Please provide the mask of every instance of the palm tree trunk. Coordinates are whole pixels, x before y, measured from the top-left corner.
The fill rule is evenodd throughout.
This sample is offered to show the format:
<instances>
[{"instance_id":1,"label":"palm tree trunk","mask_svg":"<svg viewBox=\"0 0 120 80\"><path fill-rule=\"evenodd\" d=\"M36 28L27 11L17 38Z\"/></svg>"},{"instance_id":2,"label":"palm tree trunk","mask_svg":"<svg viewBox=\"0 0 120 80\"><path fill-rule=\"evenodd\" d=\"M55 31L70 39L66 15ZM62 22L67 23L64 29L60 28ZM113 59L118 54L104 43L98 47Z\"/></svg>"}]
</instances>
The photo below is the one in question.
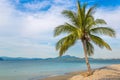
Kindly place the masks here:
<instances>
[{"instance_id":1,"label":"palm tree trunk","mask_svg":"<svg viewBox=\"0 0 120 80\"><path fill-rule=\"evenodd\" d=\"M89 76L92 72L91 71L91 69L88 58L87 53L86 45L86 41L84 39L82 42L84 51L85 59L88 70Z\"/></svg>"}]
</instances>

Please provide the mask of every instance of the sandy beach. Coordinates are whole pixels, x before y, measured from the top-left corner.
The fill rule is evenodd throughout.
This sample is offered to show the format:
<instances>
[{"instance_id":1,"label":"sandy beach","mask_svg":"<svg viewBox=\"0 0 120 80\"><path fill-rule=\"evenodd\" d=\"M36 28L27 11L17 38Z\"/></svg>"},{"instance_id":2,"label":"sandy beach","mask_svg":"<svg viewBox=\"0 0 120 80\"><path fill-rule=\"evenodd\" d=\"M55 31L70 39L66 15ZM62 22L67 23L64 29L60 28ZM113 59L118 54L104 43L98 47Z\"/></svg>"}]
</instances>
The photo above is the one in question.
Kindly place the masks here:
<instances>
[{"instance_id":1,"label":"sandy beach","mask_svg":"<svg viewBox=\"0 0 120 80\"><path fill-rule=\"evenodd\" d=\"M71 77L78 75L78 74L83 73L85 71L71 72L71 73L67 73L65 75L55 76L54 77L48 77L48 78L42 79L42 80L67 80L70 79ZM40 79L41 80L41 79Z\"/></svg>"},{"instance_id":2,"label":"sandy beach","mask_svg":"<svg viewBox=\"0 0 120 80\"><path fill-rule=\"evenodd\" d=\"M94 70L92 75L87 77L84 75L82 75L86 72L84 71L78 72L74 72L59 76L51 77L49 77L41 80L120 80L120 64L115 64L117 65L112 65L104 67Z\"/></svg>"}]
</instances>

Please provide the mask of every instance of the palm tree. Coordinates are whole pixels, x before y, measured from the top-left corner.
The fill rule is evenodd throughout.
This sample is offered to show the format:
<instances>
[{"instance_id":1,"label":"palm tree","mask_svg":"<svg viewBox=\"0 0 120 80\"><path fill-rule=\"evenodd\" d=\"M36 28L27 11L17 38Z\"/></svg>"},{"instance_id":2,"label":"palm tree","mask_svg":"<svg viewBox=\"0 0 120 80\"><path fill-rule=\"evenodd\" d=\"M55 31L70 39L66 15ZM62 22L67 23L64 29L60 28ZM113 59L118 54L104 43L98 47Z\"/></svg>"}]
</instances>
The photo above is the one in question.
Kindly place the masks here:
<instances>
[{"instance_id":1,"label":"palm tree","mask_svg":"<svg viewBox=\"0 0 120 80\"><path fill-rule=\"evenodd\" d=\"M55 28L54 33L55 38L57 36L58 36L63 33L67 33L68 35L59 40L56 44L56 50L59 50L59 56L62 56L65 52L66 51L72 46L76 43L76 41L80 40L82 43L82 47L83 45L85 59L89 74L91 74L92 73L88 58L88 56L91 56L94 52L93 42L96 46L97 44L100 48L104 48L104 47L108 49L109 50L111 50L110 46L101 38L99 36L100 34L105 35L112 37L115 37L115 31L112 29L108 27L100 27L106 25L106 22L102 19L95 19L93 15L93 14L95 11L96 6L93 6L88 9L88 7L86 10L87 4L85 3L81 6L80 2L78 0L77 5L77 10L76 12L69 10L65 10L61 13L70 20L71 23L66 22L66 23Z\"/></svg>"}]
</instances>

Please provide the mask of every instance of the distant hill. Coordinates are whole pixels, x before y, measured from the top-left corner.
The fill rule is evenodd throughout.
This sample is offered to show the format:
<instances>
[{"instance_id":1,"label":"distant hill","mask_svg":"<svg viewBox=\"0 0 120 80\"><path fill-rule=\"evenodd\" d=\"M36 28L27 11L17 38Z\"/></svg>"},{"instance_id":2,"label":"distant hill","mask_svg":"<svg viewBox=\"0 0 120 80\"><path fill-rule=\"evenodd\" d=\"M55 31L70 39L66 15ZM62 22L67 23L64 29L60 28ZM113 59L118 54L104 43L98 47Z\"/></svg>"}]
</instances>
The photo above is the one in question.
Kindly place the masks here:
<instances>
[{"instance_id":1,"label":"distant hill","mask_svg":"<svg viewBox=\"0 0 120 80\"><path fill-rule=\"evenodd\" d=\"M84 61L84 59L83 58L79 58L74 56L67 55L65 56L53 58L48 58L43 60L48 61L61 62L73 62Z\"/></svg>"},{"instance_id":2,"label":"distant hill","mask_svg":"<svg viewBox=\"0 0 120 80\"><path fill-rule=\"evenodd\" d=\"M3 61L3 58L0 58L0 61Z\"/></svg>"},{"instance_id":3,"label":"distant hill","mask_svg":"<svg viewBox=\"0 0 120 80\"><path fill-rule=\"evenodd\" d=\"M44 59L40 58L24 58L20 57L16 58L8 57L0 57L0 61L23 61L32 60L36 60L48 62L85 62L85 59L84 58L80 58L73 56L66 55L66 56L59 57L53 58L48 58ZM109 61L115 63L113 62L120 63L120 59L97 59L89 58L89 60L92 64L92 62L95 63L108 63Z\"/></svg>"},{"instance_id":4,"label":"distant hill","mask_svg":"<svg viewBox=\"0 0 120 80\"><path fill-rule=\"evenodd\" d=\"M25 58L19 57L15 58L11 57L0 57L0 59L2 59L4 61L11 61L16 60L14 61L25 60L41 60L41 58Z\"/></svg>"},{"instance_id":5,"label":"distant hill","mask_svg":"<svg viewBox=\"0 0 120 80\"><path fill-rule=\"evenodd\" d=\"M47 59L39 58L24 58L20 57L16 58L8 57L0 57L0 60L8 61L13 60L36 60L49 61L79 61L81 59L73 56L66 55L66 56L59 57L53 58L45 58Z\"/></svg>"}]
</instances>

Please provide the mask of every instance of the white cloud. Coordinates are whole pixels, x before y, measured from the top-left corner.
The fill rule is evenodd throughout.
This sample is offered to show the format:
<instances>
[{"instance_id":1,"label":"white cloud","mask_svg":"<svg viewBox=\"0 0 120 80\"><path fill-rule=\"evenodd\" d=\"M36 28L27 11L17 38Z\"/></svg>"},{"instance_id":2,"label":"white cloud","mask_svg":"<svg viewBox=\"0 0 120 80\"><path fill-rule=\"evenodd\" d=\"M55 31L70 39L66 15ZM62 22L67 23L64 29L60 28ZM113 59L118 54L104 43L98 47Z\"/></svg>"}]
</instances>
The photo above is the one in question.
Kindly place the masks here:
<instances>
[{"instance_id":1,"label":"white cloud","mask_svg":"<svg viewBox=\"0 0 120 80\"><path fill-rule=\"evenodd\" d=\"M6 1L8 0L4 0L0 2L1 3L0 6L1 7L0 9L2 13L0 15L1 21L0 26L2 30L0 31L2 31L0 35L1 41L0 39L1 46L0 51L3 51L0 54L0 56L13 56L32 57L51 57L56 56L59 54L54 55L52 54L55 54L55 49L53 45L50 45L53 43L53 38L52 39L53 33L52 35L53 29L53 28L60 24L64 23L65 19L60 15L60 11L58 10L52 10L52 9L47 12L43 12L32 14L31 12L30 14L21 12L17 10ZM4 19L4 23L3 24L2 19ZM45 42L44 44L41 42ZM59 7L60 8L55 8L57 9L61 8ZM32 40L32 41L29 40L33 39ZM26 41L24 40L27 39ZM51 41L52 41L52 42L48 42ZM4 4L5 3L7 4Z\"/></svg>"},{"instance_id":2,"label":"white cloud","mask_svg":"<svg viewBox=\"0 0 120 80\"><path fill-rule=\"evenodd\" d=\"M11 16L12 11L13 13L13 9L11 9L12 5L11 7L8 3L7 4L5 0L1 0L0 3L0 27L5 26L7 21L8 23L12 17ZM9 22L8 24L10 24ZM4 4L3 5L3 3L4 3Z\"/></svg>"},{"instance_id":3,"label":"white cloud","mask_svg":"<svg viewBox=\"0 0 120 80\"><path fill-rule=\"evenodd\" d=\"M59 25L64 23L67 20L61 15L61 11L67 8L69 8L67 7L71 5L70 4L70 2L66 3L69 4L69 5L65 5L65 2L64 5L63 2L65 1L61 1L58 3L62 3L63 5L58 5L57 7L56 3L53 5L51 7L47 12L43 12L41 11L38 13L29 13L31 14L27 13L21 12L17 10L15 10L14 6L10 5L8 1L9 0L2 0L0 3L1 3L0 8L1 8L0 10L2 10L0 16L1 19L0 24L1 28L3 25L3 31L7 30L8 27L8 32L11 34L12 30L14 33L15 31L22 35L22 36L26 36L26 37L39 35L47 32L52 32L54 28L55 27ZM46 6L49 3L50 4L48 1L43 1L44 4L47 3ZM36 4L37 3L31 3L33 4L27 3L32 6L32 5L36 5L38 7ZM42 3L38 3L37 4L42 5L40 4L44 5ZM2 3L7 3L5 4ZM19 2L18 0L17 2ZM55 0L54 2L56 2ZM31 8L30 6L29 8ZM10 30L11 32L9 32Z\"/></svg>"},{"instance_id":4,"label":"white cloud","mask_svg":"<svg viewBox=\"0 0 120 80\"><path fill-rule=\"evenodd\" d=\"M23 31L23 35L25 35L30 36L28 35L32 36L37 35L41 33L43 34L44 33L48 32L52 32L54 28L55 27L59 25L64 23L65 19L60 15L55 15L49 12L48 13L40 14L35 15L37 16L32 15L34 16L29 15L24 18L24 22L25 20L24 25L24 26L22 30Z\"/></svg>"},{"instance_id":5,"label":"white cloud","mask_svg":"<svg viewBox=\"0 0 120 80\"><path fill-rule=\"evenodd\" d=\"M39 3L37 0L32 3L28 3L24 4L24 7L31 10L37 10L41 9L45 8L47 8L45 7L50 5L50 2L48 1L43 1Z\"/></svg>"}]
</instances>

